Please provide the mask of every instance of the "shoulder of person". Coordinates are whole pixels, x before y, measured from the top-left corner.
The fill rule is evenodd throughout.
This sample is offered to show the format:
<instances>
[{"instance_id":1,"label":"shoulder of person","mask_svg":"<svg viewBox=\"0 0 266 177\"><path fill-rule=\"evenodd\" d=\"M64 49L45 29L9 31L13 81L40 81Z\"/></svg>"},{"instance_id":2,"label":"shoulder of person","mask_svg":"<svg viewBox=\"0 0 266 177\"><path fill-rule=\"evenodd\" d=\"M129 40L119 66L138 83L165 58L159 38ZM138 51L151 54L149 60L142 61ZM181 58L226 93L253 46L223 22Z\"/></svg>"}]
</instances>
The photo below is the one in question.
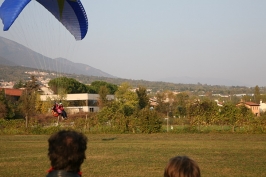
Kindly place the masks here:
<instances>
[{"instance_id":1,"label":"shoulder of person","mask_svg":"<svg viewBox=\"0 0 266 177\"><path fill-rule=\"evenodd\" d=\"M49 172L46 177L81 177L78 173L68 172L64 170L54 170L50 172Z\"/></svg>"}]
</instances>

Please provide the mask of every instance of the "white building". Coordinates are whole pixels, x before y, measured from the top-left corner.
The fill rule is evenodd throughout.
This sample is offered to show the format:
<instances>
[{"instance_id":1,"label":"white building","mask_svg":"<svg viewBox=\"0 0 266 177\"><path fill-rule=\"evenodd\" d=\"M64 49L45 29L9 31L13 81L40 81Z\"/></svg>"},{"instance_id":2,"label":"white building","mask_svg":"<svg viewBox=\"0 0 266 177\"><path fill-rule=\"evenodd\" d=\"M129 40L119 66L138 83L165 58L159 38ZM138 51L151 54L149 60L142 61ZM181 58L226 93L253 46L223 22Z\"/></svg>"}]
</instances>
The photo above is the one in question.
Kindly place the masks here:
<instances>
[{"instance_id":1,"label":"white building","mask_svg":"<svg viewBox=\"0 0 266 177\"><path fill-rule=\"evenodd\" d=\"M265 112L266 110L266 103L264 103L261 101L260 100L260 104L259 108L260 112Z\"/></svg>"},{"instance_id":2,"label":"white building","mask_svg":"<svg viewBox=\"0 0 266 177\"><path fill-rule=\"evenodd\" d=\"M64 99L64 101L85 101L85 105L69 107L65 107L70 113L85 112L98 112L99 110L98 102L99 98L99 94L91 94L85 93L82 93L78 94L66 94L66 96ZM41 95L40 97L41 101L54 100L60 100L60 99L59 95L54 95L54 94L52 95ZM110 100L114 100L114 95L107 95L107 99Z\"/></svg>"}]
</instances>

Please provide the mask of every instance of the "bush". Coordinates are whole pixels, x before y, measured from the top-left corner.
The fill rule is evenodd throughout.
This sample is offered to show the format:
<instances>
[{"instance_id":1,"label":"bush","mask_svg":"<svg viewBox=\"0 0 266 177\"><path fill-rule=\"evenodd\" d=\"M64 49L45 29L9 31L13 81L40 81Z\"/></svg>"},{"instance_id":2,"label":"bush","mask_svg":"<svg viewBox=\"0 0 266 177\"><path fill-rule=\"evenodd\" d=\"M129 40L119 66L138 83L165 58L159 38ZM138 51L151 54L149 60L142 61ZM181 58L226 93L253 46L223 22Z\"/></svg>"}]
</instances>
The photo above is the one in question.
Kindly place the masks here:
<instances>
[{"instance_id":1,"label":"bush","mask_svg":"<svg viewBox=\"0 0 266 177\"><path fill-rule=\"evenodd\" d=\"M157 133L161 131L162 126L162 122L159 115L158 114L155 110L151 110L147 108L143 109L138 112L136 117L137 117L139 124L138 122L138 127L141 133Z\"/></svg>"},{"instance_id":2,"label":"bush","mask_svg":"<svg viewBox=\"0 0 266 177\"><path fill-rule=\"evenodd\" d=\"M24 134L25 132L25 121L22 119L13 119L15 120L0 119L0 134Z\"/></svg>"}]
</instances>

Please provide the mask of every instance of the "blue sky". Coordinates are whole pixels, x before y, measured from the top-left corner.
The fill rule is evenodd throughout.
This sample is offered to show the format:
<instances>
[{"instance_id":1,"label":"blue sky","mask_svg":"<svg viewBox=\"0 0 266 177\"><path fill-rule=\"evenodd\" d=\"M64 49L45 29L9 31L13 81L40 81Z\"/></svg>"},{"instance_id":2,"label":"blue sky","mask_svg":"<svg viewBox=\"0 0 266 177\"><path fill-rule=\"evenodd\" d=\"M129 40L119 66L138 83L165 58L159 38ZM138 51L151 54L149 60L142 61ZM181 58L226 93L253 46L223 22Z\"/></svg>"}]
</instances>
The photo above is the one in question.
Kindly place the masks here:
<instances>
[{"instance_id":1,"label":"blue sky","mask_svg":"<svg viewBox=\"0 0 266 177\"><path fill-rule=\"evenodd\" d=\"M266 80L264 75L266 63L266 0L222 0L218 1L204 0L169 0L165 1L159 0L107 0L103 1L83 0L82 2L89 18L89 30L87 36L81 41L75 41L73 37L47 12L35 2L31 2L13 25L8 32L0 32L1 36L15 40L43 54L53 58L61 56L75 62L87 64L115 76L128 79L140 79L154 81L177 77L186 77L193 78L204 85L204 78L210 78L214 82L205 84L260 86L266 86Z\"/></svg>"}]
</instances>

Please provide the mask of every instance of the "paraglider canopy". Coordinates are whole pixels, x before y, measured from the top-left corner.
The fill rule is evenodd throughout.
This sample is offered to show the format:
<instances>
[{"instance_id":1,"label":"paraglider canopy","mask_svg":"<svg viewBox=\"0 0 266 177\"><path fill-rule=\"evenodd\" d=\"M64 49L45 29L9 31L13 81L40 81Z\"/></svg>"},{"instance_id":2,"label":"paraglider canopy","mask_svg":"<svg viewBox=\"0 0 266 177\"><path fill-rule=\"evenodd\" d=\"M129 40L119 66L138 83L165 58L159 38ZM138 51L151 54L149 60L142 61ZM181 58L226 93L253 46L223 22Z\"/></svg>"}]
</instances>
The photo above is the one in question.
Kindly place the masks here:
<instances>
[{"instance_id":1,"label":"paraglider canopy","mask_svg":"<svg viewBox=\"0 0 266 177\"><path fill-rule=\"evenodd\" d=\"M55 16L55 18L64 25L69 32L74 36L76 40L81 40L86 36L88 29L88 21L86 13L80 0L35 0L39 3ZM31 0L5 0L1 6L0 9L0 18L1 18L4 25L3 31L4 30L5 31L9 30L9 29L21 12L25 7Z\"/></svg>"}]
</instances>

